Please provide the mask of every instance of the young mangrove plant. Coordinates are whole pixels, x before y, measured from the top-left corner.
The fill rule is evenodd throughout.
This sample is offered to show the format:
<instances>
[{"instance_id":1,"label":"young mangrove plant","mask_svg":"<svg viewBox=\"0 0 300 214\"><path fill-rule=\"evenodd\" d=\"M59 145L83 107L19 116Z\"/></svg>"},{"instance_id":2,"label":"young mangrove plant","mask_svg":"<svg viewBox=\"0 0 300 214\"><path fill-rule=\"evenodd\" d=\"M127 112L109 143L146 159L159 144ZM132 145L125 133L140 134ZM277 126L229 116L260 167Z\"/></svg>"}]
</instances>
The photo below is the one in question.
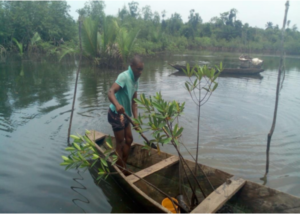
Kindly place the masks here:
<instances>
[{"instance_id":1,"label":"young mangrove plant","mask_svg":"<svg viewBox=\"0 0 300 214\"><path fill-rule=\"evenodd\" d=\"M185 82L185 86L197 108L198 112L197 113L197 141L196 162L196 166L198 162L198 156L200 129L200 114L201 106L203 106L209 99L218 86L218 84L216 81L222 70L222 64L221 62L219 67L211 68L207 67L206 65L202 67L201 67L197 65L192 68L191 68L188 63L185 70L184 68L184 71L189 80ZM197 171L197 167L195 167L195 175ZM194 76L194 78L191 77Z\"/></svg>"},{"instance_id":2,"label":"young mangrove plant","mask_svg":"<svg viewBox=\"0 0 300 214\"><path fill-rule=\"evenodd\" d=\"M156 96L150 96L147 99L144 94L140 94L140 99L135 99L135 102L138 103L139 107L144 110L143 114L138 116L134 121L139 128L137 128L139 132L149 131L154 139L150 140L150 143L155 143L157 147L158 153L160 153L160 145L163 146L167 144L171 144L176 150L180 160L182 170L185 177L192 192L192 198L191 202L192 206L196 206L198 204L198 200L196 194L196 188L197 186L205 199L206 195L197 178L192 170L183 157L179 149L180 141L179 139L183 131L183 127L180 127L178 118L182 115L184 109L185 103L181 104L175 101L165 101L162 97L161 93L156 93ZM144 149L150 149L151 147L145 141ZM193 181L196 185L194 188L192 185ZM192 176L188 176L189 173Z\"/></svg>"},{"instance_id":3,"label":"young mangrove plant","mask_svg":"<svg viewBox=\"0 0 300 214\"><path fill-rule=\"evenodd\" d=\"M108 166L108 161L112 165L114 165L118 159L117 154L113 148L112 141L111 137L107 137L105 143L109 149L108 148L104 154L99 153L95 146L94 142L91 141L87 136L83 136L78 134L79 135L70 135L74 140L70 147L68 147L64 150L71 152L68 156L62 156L63 162L59 165L66 166L66 170L74 168L92 168L97 162L100 166L98 169L98 176L97 180L99 180L105 176L105 178L111 173ZM86 134L91 134L87 129Z\"/></svg>"},{"instance_id":4,"label":"young mangrove plant","mask_svg":"<svg viewBox=\"0 0 300 214\"><path fill-rule=\"evenodd\" d=\"M159 153L160 151L160 145L162 146L170 143L174 143L175 145L179 145L179 141L178 139L181 134L183 130L183 126L181 128L177 122L177 118L182 114L184 109L185 103L181 104L175 101L171 101L171 102L163 100L160 92L154 96L150 96L147 99L144 94L140 94L140 99L135 99L135 102L138 103L139 107L144 110L143 114L139 116L133 121L141 128L137 131L141 133L146 131L150 131L153 138L150 142L156 144ZM148 149L152 148L147 144L143 148ZM143 120L149 120L146 122Z\"/></svg>"}]
</instances>

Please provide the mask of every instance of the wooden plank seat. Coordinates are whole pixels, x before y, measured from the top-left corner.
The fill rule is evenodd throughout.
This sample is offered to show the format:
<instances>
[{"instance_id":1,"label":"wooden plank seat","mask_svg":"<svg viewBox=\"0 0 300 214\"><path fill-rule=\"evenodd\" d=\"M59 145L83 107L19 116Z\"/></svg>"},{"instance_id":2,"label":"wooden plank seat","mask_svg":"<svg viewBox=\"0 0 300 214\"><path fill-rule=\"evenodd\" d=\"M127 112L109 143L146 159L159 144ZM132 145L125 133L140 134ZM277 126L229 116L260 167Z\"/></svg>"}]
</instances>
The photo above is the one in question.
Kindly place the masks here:
<instances>
[{"instance_id":1,"label":"wooden plank seat","mask_svg":"<svg viewBox=\"0 0 300 214\"><path fill-rule=\"evenodd\" d=\"M102 139L106 137L107 135L101 132L95 131L96 130L91 130L89 134L86 135L90 140L95 142Z\"/></svg>"},{"instance_id":2,"label":"wooden plank seat","mask_svg":"<svg viewBox=\"0 0 300 214\"><path fill-rule=\"evenodd\" d=\"M245 179L232 177L220 186L202 201L191 213L214 213L220 209L232 196L234 196L237 191L243 187L243 185L247 182L244 180Z\"/></svg>"},{"instance_id":3,"label":"wooden plank seat","mask_svg":"<svg viewBox=\"0 0 300 214\"><path fill-rule=\"evenodd\" d=\"M175 156L172 156L159 162L149 167L135 173L138 176L132 175L127 176L126 180L129 182L133 183L147 176L164 168L173 164L174 164L179 161L179 157Z\"/></svg>"}]
</instances>

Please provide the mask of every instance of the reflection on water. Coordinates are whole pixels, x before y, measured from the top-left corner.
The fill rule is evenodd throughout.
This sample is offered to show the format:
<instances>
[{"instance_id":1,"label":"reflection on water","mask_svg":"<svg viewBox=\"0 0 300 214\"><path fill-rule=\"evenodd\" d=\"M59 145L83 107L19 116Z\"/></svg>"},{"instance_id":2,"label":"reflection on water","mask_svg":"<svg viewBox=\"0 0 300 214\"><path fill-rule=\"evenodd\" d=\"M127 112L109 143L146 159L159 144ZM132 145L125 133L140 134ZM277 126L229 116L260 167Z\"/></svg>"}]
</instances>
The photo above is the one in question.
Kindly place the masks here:
<instances>
[{"instance_id":1,"label":"reflection on water","mask_svg":"<svg viewBox=\"0 0 300 214\"><path fill-rule=\"evenodd\" d=\"M25 61L23 62L10 62L0 64L0 144L1 151L0 160L2 166L0 170L0 212L139 212L140 208L135 203L118 185L112 177L98 185L92 172L80 173L74 170L66 171L60 166L61 156L68 154L63 150L67 145L67 133L77 68L75 64ZM200 145L199 163L200 162L259 183L265 169L265 155L267 135L271 125L274 108L278 63L278 57L258 56L264 60L265 71L257 76L221 76L218 81L220 86L201 110ZM270 155L270 169L267 186L295 195L300 196L300 138L299 134L300 118L299 112L300 106L300 60L296 58L286 58L286 73L284 86L281 91L276 128L272 140ZM222 61L224 66L234 66L237 60L238 54L227 54L190 52L185 54L168 55L146 60L144 71L140 79L139 93L152 95L159 90L167 100L175 99L180 102L186 102L185 112L179 122L184 126L183 139L190 152L194 155L196 151L196 119L197 110L184 88L186 77L178 75L168 63L176 64L195 63L211 65L218 64ZM120 70L110 70L94 68L85 63L80 72L72 129L72 133L84 133L85 129L96 129L105 133L113 134L107 120L107 111L109 103L107 92L110 86L115 80ZM166 146L162 150L175 154L174 148ZM137 133L133 133L135 141L142 141ZM182 149L185 158L190 158L188 153Z\"/></svg>"},{"instance_id":2,"label":"reflection on water","mask_svg":"<svg viewBox=\"0 0 300 214\"><path fill-rule=\"evenodd\" d=\"M108 212L115 213L130 213L134 212L137 213L141 213L143 212L143 208L138 205L133 199L131 195L127 194L123 187L115 180L115 176L113 175L109 176L107 179L103 179L97 180L98 175L98 171L96 167L93 167L95 168L89 170L90 173L95 182L102 190L106 197L107 202L111 205L111 210Z\"/></svg>"},{"instance_id":3,"label":"reflection on water","mask_svg":"<svg viewBox=\"0 0 300 214\"><path fill-rule=\"evenodd\" d=\"M82 194L75 189L77 189L86 190L87 188L79 182L83 180L84 180L80 173L80 172L77 168L77 173L79 177L79 178L77 177L72 179L79 185L75 186L71 186L71 189L77 193L82 197L80 198L78 198L72 199L72 202L78 207L82 210L82 212L86 213L86 211L80 207L78 203L75 202L81 202L87 204L91 203L90 202L88 198L87 198ZM84 199L81 199L82 198Z\"/></svg>"}]
</instances>

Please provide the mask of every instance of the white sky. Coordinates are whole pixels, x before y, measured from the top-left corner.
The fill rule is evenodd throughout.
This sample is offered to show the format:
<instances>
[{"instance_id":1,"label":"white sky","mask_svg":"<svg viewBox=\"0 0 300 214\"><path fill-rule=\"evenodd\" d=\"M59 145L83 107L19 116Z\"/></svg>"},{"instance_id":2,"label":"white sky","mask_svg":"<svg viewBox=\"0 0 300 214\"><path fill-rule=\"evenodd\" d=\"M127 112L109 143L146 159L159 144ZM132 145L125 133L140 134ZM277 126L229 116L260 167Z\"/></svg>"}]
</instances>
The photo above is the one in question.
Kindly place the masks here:
<instances>
[{"instance_id":1,"label":"white sky","mask_svg":"<svg viewBox=\"0 0 300 214\"><path fill-rule=\"evenodd\" d=\"M193 0L180 1L162 0L159 1L155 0L151 1L143 0L136 0L139 4L139 9L147 5L151 6L152 12L156 11L160 13L165 9L167 13L167 19L172 14L176 12L180 14L184 22L188 21L189 11L194 8L197 13L198 12L204 22L208 22L213 16L218 16L222 13L234 8L238 10L237 19L241 20L243 23L249 23L250 26L254 27L265 28L266 22L272 22L275 27L277 23L281 29L285 7L285 0L245 0L221 0ZM287 19L291 21L290 26L291 27L296 24L299 32L300 26L300 0L290 0L290 5ZM106 15L117 15L119 7L121 9L125 4L128 9L128 1L110 0L105 0L106 5L105 10ZM71 7L70 15L77 21L78 16L77 9L81 9L86 1L78 0L66 0Z\"/></svg>"}]
</instances>

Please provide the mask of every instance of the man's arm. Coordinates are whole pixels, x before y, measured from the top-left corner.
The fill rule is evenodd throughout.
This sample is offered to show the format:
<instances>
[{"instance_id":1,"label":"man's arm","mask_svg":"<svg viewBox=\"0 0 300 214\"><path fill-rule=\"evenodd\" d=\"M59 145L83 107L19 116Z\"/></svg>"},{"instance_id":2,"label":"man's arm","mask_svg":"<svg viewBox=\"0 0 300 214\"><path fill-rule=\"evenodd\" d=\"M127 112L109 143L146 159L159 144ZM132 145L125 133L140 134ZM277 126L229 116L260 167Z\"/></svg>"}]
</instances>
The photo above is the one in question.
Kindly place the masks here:
<instances>
[{"instance_id":1,"label":"man's arm","mask_svg":"<svg viewBox=\"0 0 300 214\"><path fill-rule=\"evenodd\" d=\"M132 99L132 111L134 118L137 118L138 117L138 113L137 108L138 110L137 104L134 100L136 97L137 99L137 92L135 92Z\"/></svg>"},{"instance_id":2,"label":"man's arm","mask_svg":"<svg viewBox=\"0 0 300 214\"><path fill-rule=\"evenodd\" d=\"M120 105L115 96L115 93L121 89L121 88L117 83L113 83L113 84L109 90L108 93L108 97L112 104L116 107L116 111L120 114L126 113L125 112L124 107L121 105Z\"/></svg>"}]
</instances>

